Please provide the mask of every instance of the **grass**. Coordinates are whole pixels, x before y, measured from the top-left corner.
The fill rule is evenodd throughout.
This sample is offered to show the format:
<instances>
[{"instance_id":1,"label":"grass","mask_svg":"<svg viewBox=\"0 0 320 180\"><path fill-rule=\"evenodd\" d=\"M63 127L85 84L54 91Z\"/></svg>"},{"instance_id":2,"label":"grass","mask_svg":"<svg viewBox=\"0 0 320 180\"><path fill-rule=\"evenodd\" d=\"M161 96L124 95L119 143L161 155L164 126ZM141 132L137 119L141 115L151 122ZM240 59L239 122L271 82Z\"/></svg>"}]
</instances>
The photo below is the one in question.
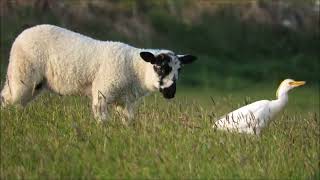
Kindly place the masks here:
<instances>
[{"instance_id":1,"label":"grass","mask_svg":"<svg viewBox=\"0 0 320 180\"><path fill-rule=\"evenodd\" d=\"M317 88L300 87L290 94L290 98L288 106L284 112L263 131L262 136L258 137L212 130L211 126L215 118L246 103L265 98L272 99L276 87L262 87L257 86L252 89L220 92L212 89L200 90L178 88L178 96L172 101L166 101L158 94L150 96L142 100L136 112L135 122L128 126L122 125L117 114L113 114L107 125L97 124L92 116L89 99L81 97L61 97L50 94L44 94L24 109L11 107L7 109L1 110L1 170L0 179L24 178L29 179L65 178L76 179L109 178L216 178L266 178L273 179L292 178L296 179L309 178L319 178L319 93Z\"/></svg>"},{"instance_id":2,"label":"grass","mask_svg":"<svg viewBox=\"0 0 320 180\"><path fill-rule=\"evenodd\" d=\"M178 88L178 97L171 101L166 101L158 94L145 98L137 109L134 123L128 126L122 125L117 114L113 114L107 125L98 125L91 115L90 101L83 97L61 97L50 94L44 94L25 108L10 108L0 110L0 179L62 179L139 178L184 179L189 178L232 179L236 178L275 179L291 178L295 179L320 179L320 167L319 86L312 83L319 83L319 36L274 29L267 26L240 23L229 11L214 15L205 15L192 25L181 22L181 17L170 15L156 0L149 9L138 14L150 26L128 27L128 31L139 32L145 28L150 28L152 33L146 36L126 36L113 27L122 19L105 19L115 14L108 12L95 17L98 20L79 23L72 18L64 18L49 11L43 12L29 7L12 10L12 15L1 19L0 76L3 81L11 46L16 36L23 30L23 24L38 24L49 23L69 28L98 39L122 41L138 47L171 49L179 53L192 53L200 58L191 66L186 66ZM236 108L257 100L274 98L278 82L284 77L298 78L308 82L307 86L297 89L290 93L290 99L286 110L265 129L260 137L217 131L211 128L213 121L218 117ZM180 85L202 87L197 89L184 88ZM252 85L262 81L269 86ZM119 10L118 14L128 16L123 10ZM133 8L129 4L134 2L128 1L127 8Z\"/></svg>"}]
</instances>

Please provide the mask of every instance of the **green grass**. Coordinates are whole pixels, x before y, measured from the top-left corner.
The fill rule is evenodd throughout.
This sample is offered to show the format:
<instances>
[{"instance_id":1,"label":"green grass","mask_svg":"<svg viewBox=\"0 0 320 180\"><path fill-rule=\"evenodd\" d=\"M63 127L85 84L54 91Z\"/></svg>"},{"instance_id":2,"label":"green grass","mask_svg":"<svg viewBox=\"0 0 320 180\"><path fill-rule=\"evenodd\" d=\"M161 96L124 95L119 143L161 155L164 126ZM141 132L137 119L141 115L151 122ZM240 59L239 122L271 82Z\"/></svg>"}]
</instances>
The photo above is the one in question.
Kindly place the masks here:
<instances>
[{"instance_id":1,"label":"green grass","mask_svg":"<svg viewBox=\"0 0 320 180\"><path fill-rule=\"evenodd\" d=\"M265 87L257 86L252 89L248 88L237 91L227 91L221 92L210 89L197 90L178 87L178 97L171 101L164 100L159 94L153 95L142 100L136 112L135 122L127 126L122 125L118 115L114 113L106 125L97 124L91 115L90 101L82 97L61 97L50 94L44 94L24 109L11 107L7 109L1 110L1 168L0 179L24 178L28 179L67 178L77 179L82 178L88 179L97 178L180 178L269 178L273 179L292 178L296 179L319 178L319 93L317 88L301 87L290 93L289 103L285 111L263 131L261 137L257 137L233 133L214 131L211 127L213 121L219 116L246 103L265 98L270 99L274 97L276 87Z\"/></svg>"},{"instance_id":2,"label":"green grass","mask_svg":"<svg viewBox=\"0 0 320 180\"><path fill-rule=\"evenodd\" d=\"M319 51L319 34L298 33L254 24L242 24L228 9L217 14L203 14L197 23L189 24L181 21L181 17L172 15L162 5L168 1L154 1L147 3L140 1L147 6L138 14L148 26L128 27L128 31L139 32L145 28L150 28L152 33L146 36L127 36L117 30L113 24L118 24L122 20L106 18L115 15L113 11L100 12L95 21L78 22L71 18L64 19L50 11L42 12L30 7L11 9L11 15L1 19L0 58L0 79L4 80L11 45L18 34L22 31L25 24L33 25L47 23L62 26L101 40L123 41L138 47L171 49L179 53L190 53L198 56L198 61L184 68L178 88L178 97L171 101L166 101L158 94L148 97L142 101L137 111L134 123L128 126L122 125L118 115L114 114L106 126L95 123L91 113L91 102L83 97L61 97L50 94L44 94L24 109L11 107L0 111L0 165L0 179L32 178L49 179L137 178L177 178L181 179L192 178L228 179L235 178L276 179L291 178L295 179L320 178L319 141L320 132L319 107ZM286 77L306 80L308 84L291 92L289 103L285 111L267 127L259 138L246 135L215 131L210 127L216 118L247 103L262 99L273 99L279 81ZM127 16L136 1L121 1L124 5L116 14ZM178 8L184 8L182 1L174 1ZM253 85L256 83L263 83L269 86ZM193 86L202 88L190 89ZM78 6L72 1L72 6ZM184 89L181 85L189 87Z\"/></svg>"}]
</instances>

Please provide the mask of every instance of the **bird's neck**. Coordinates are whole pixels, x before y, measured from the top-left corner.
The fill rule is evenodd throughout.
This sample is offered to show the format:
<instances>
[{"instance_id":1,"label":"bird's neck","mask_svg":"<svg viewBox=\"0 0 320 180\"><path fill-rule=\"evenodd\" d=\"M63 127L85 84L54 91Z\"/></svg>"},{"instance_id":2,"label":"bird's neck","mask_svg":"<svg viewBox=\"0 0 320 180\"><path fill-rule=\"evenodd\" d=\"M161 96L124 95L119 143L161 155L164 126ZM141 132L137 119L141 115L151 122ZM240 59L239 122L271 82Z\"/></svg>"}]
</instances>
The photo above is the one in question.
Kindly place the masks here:
<instances>
[{"instance_id":1,"label":"bird's neck","mask_svg":"<svg viewBox=\"0 0 320 180\"><path fill-rule=\"evenodd\" d=\"M272 101L271 104L274 108L272 109L278 109L276 110L281 111L287 103L288 101L288 94L286 93L281 93L283 94L279 94L277 98L277 99Z\"/></svg>"}]
</instances>

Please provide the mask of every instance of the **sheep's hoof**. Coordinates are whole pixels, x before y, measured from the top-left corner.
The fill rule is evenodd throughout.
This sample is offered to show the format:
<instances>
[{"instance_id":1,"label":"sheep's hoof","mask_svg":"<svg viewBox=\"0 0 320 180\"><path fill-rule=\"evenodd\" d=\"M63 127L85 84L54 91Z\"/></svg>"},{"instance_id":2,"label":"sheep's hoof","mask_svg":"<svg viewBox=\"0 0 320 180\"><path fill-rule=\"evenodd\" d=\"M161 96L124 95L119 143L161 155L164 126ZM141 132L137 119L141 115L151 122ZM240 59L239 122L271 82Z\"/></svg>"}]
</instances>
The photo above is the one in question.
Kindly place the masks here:
<instances>
[{"instance_id":1,"label":"sheep's hoof","mask_svg":"<svg viewBox=\"0 0 320 180\"><path fill-rule=\"evenodd\" d=\"M97 124L106 125L107 124L107 120L106 119L96 118Z\"/></svg>"},{"instance_id":2,"label":"sheep's hoof","mask_svg":"<svg viewBox=\"0 0 320 180\"><path fill-rule=\"evenodd\" d=\"M123 126L128 127L130 125L130 121L126 118L125 117L121 117L121 121Z\"/></svg>"}]
</instances>

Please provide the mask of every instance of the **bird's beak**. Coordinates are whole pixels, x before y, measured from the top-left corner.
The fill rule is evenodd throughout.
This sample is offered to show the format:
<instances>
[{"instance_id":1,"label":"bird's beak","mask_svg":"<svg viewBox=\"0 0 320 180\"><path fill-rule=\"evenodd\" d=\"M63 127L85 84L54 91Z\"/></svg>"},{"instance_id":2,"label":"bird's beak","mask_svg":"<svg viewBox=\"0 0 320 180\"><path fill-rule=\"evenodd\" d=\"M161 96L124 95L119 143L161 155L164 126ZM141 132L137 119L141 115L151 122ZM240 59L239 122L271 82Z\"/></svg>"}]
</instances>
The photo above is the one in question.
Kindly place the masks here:
<instances>
[{"instance_id":1,"label":"bird's beak","mask_svg":"<svg viewBox=\"0 0 320 180\"><path fill-rule=\"evenodd\" d=\"M294 81L289 83L291 86L296 87L304 85L306 82L304 81Z\"/></svg>"}]
</instances>

